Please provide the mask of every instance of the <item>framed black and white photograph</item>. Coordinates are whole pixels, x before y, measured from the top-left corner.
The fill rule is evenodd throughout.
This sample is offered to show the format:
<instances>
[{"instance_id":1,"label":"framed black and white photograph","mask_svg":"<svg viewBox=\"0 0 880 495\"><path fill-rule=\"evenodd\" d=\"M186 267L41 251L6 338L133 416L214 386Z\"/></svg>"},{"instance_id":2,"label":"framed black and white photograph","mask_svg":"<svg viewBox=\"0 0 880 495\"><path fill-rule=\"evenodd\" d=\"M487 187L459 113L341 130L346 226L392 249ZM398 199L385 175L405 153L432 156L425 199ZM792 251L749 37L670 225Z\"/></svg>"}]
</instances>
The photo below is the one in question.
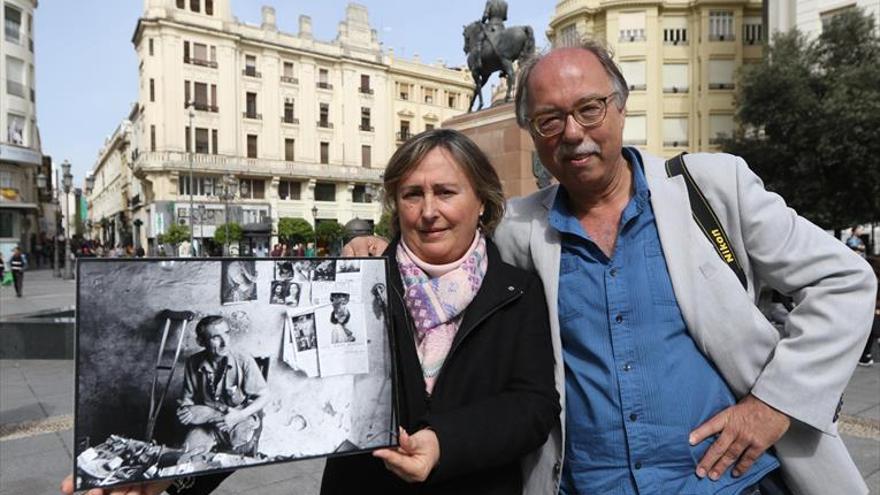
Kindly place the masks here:
<instances>
[{"instance_id":1,"label":"framed black and white photograph","mask_svg":"<svg viewBox=\"0 0 880 495\"><path fill-rule=\"evenodd\" d=\"M221 286L221 300L223 304L232 304L253 301L257 299L257 276L255 268L255 260L230 260L220 262L222 267Z\"/></svg>"},{"instance_id":2,"label":"framed black and white photograph","mask_svg":"<svg viewBox=\"0 0 880 495\"><path fill-rule=\"evenodd\" d=\"M387 283L387 266L382 258L357 259L357 269L337 278L338 259L283 260L225 259L183 259L83 259L77 266L76 384L74 463L77 490L113 486L258 465L372 450L396 445L395 402L391 355L386 322L387 306L374 289Z\"/></svg>"}]
</instances>

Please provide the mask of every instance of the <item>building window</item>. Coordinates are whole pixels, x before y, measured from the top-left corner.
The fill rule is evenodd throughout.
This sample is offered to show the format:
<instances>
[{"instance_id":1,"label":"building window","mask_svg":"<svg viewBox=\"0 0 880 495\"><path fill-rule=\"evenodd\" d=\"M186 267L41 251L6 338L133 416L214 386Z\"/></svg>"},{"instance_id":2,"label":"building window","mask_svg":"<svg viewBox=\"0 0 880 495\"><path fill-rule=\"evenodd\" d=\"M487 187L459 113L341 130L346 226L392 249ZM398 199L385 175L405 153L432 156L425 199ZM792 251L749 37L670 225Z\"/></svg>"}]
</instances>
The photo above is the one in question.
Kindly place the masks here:
<instances>
[{"instance_id":1,"label":"building window","mask_svg":"<svg viewBox=\"0 0 880 495\"><path fill-rule=\"evenodd\" d=\"M317 182L315 186L314 192L316 201L323 201L332 202L336 201L336 185L332 183Z\"/></svg>"},{"instance_id":2,"label":"building window","mask_svg":"<svg viewBox=\"0 0 880 495\"><path fill-rule=\"evenodd\" d=\"M743 20L743 42L748 45L760 44L763 40L763 32L762 19L759 17L748 17Z\"/></svg>"},{"instance_id":3,"label":"building window","mask_svg":"<svg viewBox=\"0 0 880 495\"><path fill-rule=\"evenodd\" d=\"M819 13L820 22L822 31L824 32L828 30L831 22L834 18L843 13L852 11L856 10L857 6L853 4L841 7Z\"/></svg>"},{"instance_id":4,"label":"building window","mask_svg":"<svg viewBox=\"0 0 880 495\"><path fill-rule=\"evenodd\" d=\"M6 78L7 94L24 98L26 97L26 87L24 79L25 75L25 66L23 61L17 58L10 56L6 56L6 65L7 73Z\"/></svg>"},{"instance_id":5,"label":"building window","mask_svg":"<svg viewBox=\"0 0 880 495\"><path fill-rule=\"evenodd\" d=\"M245 55L245 69L243 70L243 74L250 77L260 78L262 74L257 71L256 62L256 56L252 55Z\"/></svg>"},{"instance_id":6,"label":"building window","mask_svg":"<svg viewBox=\"0 0 880 495\"><path fill-rule=\"evenodd\" d=\"M205 13L210 16L212 16L214 12L213 11L213 0L205 0Z\"/></svg>"},{"instance_id":7,"label":"building window","mask_svg":"<svg viewBox=\"0 0 880 495\"><path fill-rule=\"evenodd\" d=\"M246 92L246 110L244 116L249 119L261 119L261 115L257 113L257 94L253 92Z\"/></svg>"},{"instance_id":8,"label":"building window","mask_svg":"<svg viewBox=\"0 0 880 495\"><path fill-rule=\"evenodd\" d=\"M294 154L295 146L295 140L290 138L285 138L285 161L294 161L295 157L295 152Z\"/></svg>"},{"instance_id":9,"label":"building window","mask_svg":"<svg viewBox=\"0 0 880 495\"><path fill-rule=\"evenodd\" d=\"M185 130L185 151L190 153L191 149L191 127L186 125Z\"/></svg>"},{"instance_id":10,"label":"building window","mask_svg":"<svg viewBox=\"0 0 880 495\"><path fill-rule=\"evenodd\" d=\"M301 200L301 182L294 181L280 180L278 190L279 199L286 200Z\"/></svg>"},{"instance_id":11,"label":"building window","mask_svg":"<svg viewBox=\"0 0 880 495\"><path fill-rule=\"evenodd\" d=\"M247 134L247 158L257 158L258 136L251 134Z\"/></svg>"},{"instance_id":12,"label":"building window","mask_svg":"<svg viewBox=\"0 0 880 495\"><path fill-rule=\"evenodd\" d=\"M423 97L424 103L428 104L432 104L436 101L437 89L433 88L423 88Z\"/></svg>"},{"instance_id":13,"label":"building window","mask_svg":"<svg viewBox=\"0 0 880 495\"><path fill-rule=\"evenodd\" d=\"M640 11L636 12L622 12L619 17L619 38L620 42L628 42L645 41L645 11Z\"/></svg>"},{"instance_id":14,"label":"building window","mask_svg":"<svg viewBox=\"0 0 880 495\"><path fill-rule=\"evenodd\" d=\"M636 61L622 61L619 65L622 73L627 83L630 90L646 90L646 60L638 60Z\"/></svg>"},{"instance_id":15,"label":"building window","mask_svg":"<svg viewBox=\"0 0 880 495\"><path fill-rule=\"evenodd\" d=\"M193 196L213 197L218 195L221 190L221 180L219 177L207 175L192 175L192 189L190 186L190 178L189 174L181 174L178 179L178 194L181 196L189 196L191 189Z\"/></svg>"},{"instance_id":16,"label":"building window","mask_svg":"<svg viewBox=\"0 0 880 495\"><path fill-rule=\"evenodd\" d=\"M153 78L149 78L149 98L150 102L155 102L155 82Z\"/></svg>"},{"instance_id":17,"label":"building window","mask_svg":"<svg viewBox=\"0 0 880 495\"><path fill-rule=\"evenodd\" d=\"M412 89L412 85L407 83L398 82L397 85L398 90L397 93L399 99L404 100L409 100L411 95Z\"/></svg>"},{"instance_id":18,"label":"building window","mask_svg":"<svg viewBox=\"0 0 880 495\"><path fill-rule=\"evenodd\" d=\"M190 63L190 44L188 41L184 41L183 46L183 62L186 63Z\"/></svg>"},{"instance_id":19,"label":"building window","mask_svg":"<svg viewBox=\"0 0 880 495\"><path fill-rule=\"evenodd\" d=\"M191 93L191 82L185 79L184 84L184 108L188 108L192 104Z\"/></svg>"},{"instance_id":20,"label":"building window","mask_svg":"<svg viewBox=\"0 0 880 495\"><path fill-rule=\"evenodd\" d=\"M244 199L265 199L265 180L261 179L240 179L239 190L240 196ZM247 223L253 223L252 221Z\"/></svg>"},{"instance_id":21,"label":"building window","mask_svg":"<svg viewBox=\"0 0 880 495\"><path fill-rule=\"evenodd\" d=\"M156 143L157 139L156 138L156 126L154 125L150 125L150 151L156 151L157 146Z\"/></svg>"},{"instance_id":22,"label":"building window","mask_svg":"<svg viewBox=\"0 0 880 495\"><path fill-rule=\"evenodd\" d=\"M329 142L320 142L320 164L329 164Z\"/></svg>"},{"instance_id":23,"label":"building window","mask_svg":"<svg viewBox=\"0 0 880 495\"><path fill-rule=\"evenodd\" d=\"M361 145L362 153L362 167L367 168L371 167L371 145Z\"/></svg>"},{"instance_id":24,"label":"building window","mask_svg":"<svg viewBox=\"0 0 880 495\"><path fill-rule=\"evenodd\" d=\"M430 131L434 129L436 125L432 124L429 123L425 125L425 131Z\"/></svg>"},{"instance_id":25,"label":"building window","mask_svg":"<svg viewBox=\"0 0 880 495\"><path fill-rule=\"evenodd\" d=\"M361 117L360 130L365 131L372 132L374 129L371 123L371 109L367 107L361 107Z\"/></svg>"},{"instance_id":26,"label":"building window","mask_svg":"<svg viewBox=\"0 0 880 495\"><path fill-rule=\"evenodd\" d=\"M181 9L185 9L186 0L176 0L176 4L177 8Z\"/></svg>"},{"instance_id":27,"label":"building window","mask_svg":"<svg viewBox=\"0 0 880 495\"><path fill-rule=\"evenodd\" d=\"M459 103L459 94L454 92L447 92L447 106L450 108L458 108Z\"/></svg>"},{"instance_id":28,"label":"building window","mask_svg":"<svg viewBox=\"0 0 880 495\"><path fill-rule=\"evenodd\" d=\"M665 117L663 120L663 139L665 147L684 147L688 146L688 117Z\"/></svg>"},{"instance_id":29,"label":"building window","mask_svg":"<svg viewBox=\"0 0 880 495\"><path fill-rule=\"evenodd\" d=\"M10 4L6 4L4 9L5 17L5 37L6 41L16 44L20 44L21 18L21 11Z\"/></svg>"},{"instance_id":30,"label":"building window","mask_svg":"<svg viewBox=\"0 0 880 495\"><path fill-rule=\"evenodd\" d=\"M283 62L283 68L282 72L281 81L292 84L298 84L298 79L294 75L294 64L291 62Z\"/></svg>"},{"instance_id":31,"label":"building window","mask_svg":"<svg viewBox=\"0 0 880 495\"><path fill-rule=\"evenodd\" d=\"M333 127L329 120L329 103L319 103L319 117L318 126L324 128L331 128Z\"/></svg>"},{"instance_id":32,"label":"building window","mask_svg":"<svg viewBox=\"0 0 880 495\"><path fill-rule=\"evenodd\" d=\"M734 36L733 26L734 16L732 11L710 11L709 18L709 37L710 41L734 41Z\"/></svg>"},{"instance_id":33,"label":"building window","mask_svg":"<svg viewBox=\"0 0 880 495\"><path fill-rule=\"evenodd\" d=\"M709 128L710 126L710 136L709 143L713 145L718 144L724 139L733 137L734 123L733 115L727 114L717 114L715 115L710 115Z\"/></svg>"},{"instance_id":34,"label":"building window","mask_svg":"<svg viewBox=\"0 0 880 495\"><path fill-rule=\"evenodd\" d=\"M195 128L195 152L198 153L206 154L210 153L209 140L209 130L205 128Z\"/></svg>"},{"instance_id":35,"label":"building window","mask_svg":"<svg viewBox=\"0 0 880 495\"><path fill-rule=\"evenodd\" d=\"M405 141L411 137L410 126L410 122L407 120L401 120L400 123L399 130L397 134L397 141Z\"/></svg>"},{"instance_id":36,"label":"building window","mask_svg":"<svg viewBox=\"0 0 880 495\"><path fill-rule=\"evenodd\" d=\"M217 68L216 57L216 47L194 42L192 45L192 56L188 63L196 65L213 68Z\"/></svg>"},{"instance_id":37,"label":"building window","mask_svg":"<svg viewBox=\"0 0 880 495\"><path fill-rule=\"evenodd\" d=\"M330 84L329 79L329 70L322 68L319 71L319 78L317 83L317 87L323 89L331 89L334 87Z\"/></svg>"},{"instance_id":38,"label":"building window","mask_svg":"<svg viewBox=\"0 0 880 495\"><path fill-rule=\"evenodd\" d=\"M689 88L688 67L688 63L665 63L663 66L663 89L664 93L687 93Z\"/></svg>"},{"instance_id":39,"label":"building window","mask_svg":"<svg viewBox=\"0 0 880 495\"><path fill-rule=\"evenodd\" d=\"M283 109L283 114L282 121L285 123L294 124L298 124L298 120L294 116L294 98L285 98Z\"/></svg>"},{"instance_id":40,"label":"building window","mask_svg":"<svg viewBox=\"0 0 880 495\"><path fill-rule=\"evenodd\" d=\"M0 237L10 238L15 237L15 231L14 227L15 221L17 214L12 211L4 210L0 210Z\"/></svg>"},{"instance_id":41,"label":"building window","mask_svg":"<svg viewBox=\"0 0 880 495\"><path fill-rule=\"evenodd\" d=\"M190 8L193 12L198 13L200 12L200 0L190 0Z\"/></svg>"},{"instance_id":42,"label":"building window","mask_svg":"<svg viewBox=\"0 0 880 495\"><path fill-rule=\"evenodd\" d=\"M366 193L366 186L358 184L353 187L352 192L352 203L371 203L370 199Z\"/></svg>"},{"instance_id":43,"label":"building window","mask_svg":"<svg viewBox=\"0 0 880 495\"><path fill-rule=\"evenodd\" d=\"M25 146L25 142L24 138L25 134L25 117L10 113L7 116L7 139L9 143L20 146Z\"/></svg>"},{"instance_id":44,"label":"building window","mask_svg":"<svg viewBox=\"0 0 880 495\"><path fill-rule=\"evenodd\" d=\"M218 146L219 142L218 137L218 132L216 129L212 129L211 131L212 149L212 154L218 154Z\"/></svg>"},{"instance_id":45,"label":"building window","mask_svg":"<svg viewBox=\"0 0 880 495\"><path fill-rule=\"evenodd\" d=\"M555 46L560 47L570 47L577 46L580 41L580 35L575 24L571 24L561 29L559 35L557 36Z\"/></svg>"},{"instance_id":46,"label":"building window","mask_svg":"<svg viewBox=\"0 0 880 495\"><path fill-rule=\"evenodd\" d=\"M154 42L153 38L149 38L148 41L148 50L149 56L153 56L154 54Z\"/></svg>"},{"instance_id":47,"label":"building window","mask_svg":"<svg viewBox=\"0 0 880 495\"><path fill-rule=\"evenodd\" d=\"M361 74L360 79L360 85L359 89L360 93L365 94L374 94L370 84L370 76L366 74Z\"/></svg>"},{"instance_id":48,"label":"building window","mask_svg":"<svg viewBox=\"0 0 880 495\"><path fill-rule=\"evenodd\" d=\"M735 60L721 60L709 59L709 89L718 89L729 90L734 89L734 80Z\"/></svg>"},{"instance_id":49,"label":"building window","mask_svg":"<svg viewBox=\"0 0 880 495\"><path fill-rule=\"evenodd\" d=\"M212 110L208 100L208 84L204 83L196 82L194 84L194 105L196 110L205 111Z\"/></svg>"},{"instance_id":50,"label":"building window","mask_svg":"<svg viewBox=\"0 0 880 495\"><path fill-rule=\"evenodd\" d=\"M647 142L646 135L647 121L645 115L627 115L625 119L625 123L623 135L623 143L629 145L645 145Z\"/></svg>"},{"instance_id":51,"label":"building window","mask_svg":"<svg viewBox=\"0 0 880 495\"><path fill-rule=\"evenodd\" d=\"M665 44L678 45L687 45L687 18L684 16L665 16L662 23L663 33L663 40Z\"/></svg>"}]
</instances>

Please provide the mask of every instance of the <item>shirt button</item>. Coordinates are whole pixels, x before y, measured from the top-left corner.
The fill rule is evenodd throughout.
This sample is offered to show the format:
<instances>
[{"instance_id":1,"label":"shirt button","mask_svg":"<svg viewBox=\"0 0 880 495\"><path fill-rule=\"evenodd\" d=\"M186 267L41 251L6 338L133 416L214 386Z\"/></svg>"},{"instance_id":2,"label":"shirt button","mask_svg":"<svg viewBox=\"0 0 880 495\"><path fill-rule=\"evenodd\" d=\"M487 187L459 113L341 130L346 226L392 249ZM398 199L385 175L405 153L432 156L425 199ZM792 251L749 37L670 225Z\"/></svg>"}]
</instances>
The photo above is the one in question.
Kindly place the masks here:
<instances>
[{"instance_id":1,"label":"shirt button","mask_svg":"<svg viewBox=\"0 0 880 495\"><path fill-rule=\"evenodd\" d=\"M615 322L619 324L620 322L621 324L623 320L623 316L619 314L615 316Z\"/></svg>"},{"instance_id":2,"label":"shirt button","mask_svg":"<svg viewBox=\"0 0 880 495\"><path fill-rule=\"evenodd\" d=\"M636 462L634 466L636 470L637 470L641 469L642 465L641 462Z\"/></svg>"},{"instance_id":3,"label":"shirt button","mask_svg":"<svg viewBox=\"0 0 880 495\"><path fill-rule=\"evenodd\" d=\"M610 276L615 278L618 272L616 268L612 268L609 272Z\"/></svg>"},{"instance_id":4,"label":"shirt button","mask_svg":"<svg viewBox=\"0 0 880 495\"><path fill-rule=\"evenodd\" d=\"M636 421L638 416L634 413L632 413L631 415L630 413L629 419L632 421Z\"/></svg>"},{"instance_id":5,"label":"shirt button","mask_svg":"<svg viewBox=\"0 0 880 495\"><path fill-rule=\"evenodd\" d=\"M627 372L632 370L632 365L629 363L626 363L623 368L623 370Z\"/></svg>"}]
</instances>

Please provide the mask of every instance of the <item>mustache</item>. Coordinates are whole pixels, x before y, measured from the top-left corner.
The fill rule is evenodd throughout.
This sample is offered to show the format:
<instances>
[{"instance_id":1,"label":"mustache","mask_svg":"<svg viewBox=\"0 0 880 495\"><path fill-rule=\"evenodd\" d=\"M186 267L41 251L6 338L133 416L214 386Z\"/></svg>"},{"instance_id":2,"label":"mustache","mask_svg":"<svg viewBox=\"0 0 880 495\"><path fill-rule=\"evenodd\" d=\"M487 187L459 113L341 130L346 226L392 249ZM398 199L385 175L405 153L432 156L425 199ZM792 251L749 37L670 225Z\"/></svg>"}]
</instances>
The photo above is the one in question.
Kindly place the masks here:
<instances>
[{"instance_id":1,"label":"mustache","mask_svg":"<svg viewBox=\"0 0 880 495\"><path fill-rule=\"evenodd\" d=\"M582 142L575 145L567 144L564 143L560 145L556 152L558 160L565 160L584 155L597 154L601 151L598 145L594 142L590 141L591 142Z\"/></svg>"}]
</instances>

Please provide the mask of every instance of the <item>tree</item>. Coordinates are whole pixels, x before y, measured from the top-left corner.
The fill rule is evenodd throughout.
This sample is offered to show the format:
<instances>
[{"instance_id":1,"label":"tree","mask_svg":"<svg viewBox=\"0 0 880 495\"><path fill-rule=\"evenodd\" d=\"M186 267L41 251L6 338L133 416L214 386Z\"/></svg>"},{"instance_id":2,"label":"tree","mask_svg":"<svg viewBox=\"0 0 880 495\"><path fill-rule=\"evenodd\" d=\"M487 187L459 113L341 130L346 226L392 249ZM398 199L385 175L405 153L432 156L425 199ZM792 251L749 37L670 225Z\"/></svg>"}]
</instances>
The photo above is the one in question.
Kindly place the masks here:
<instances>
[{"instance_id":1,"label":"tree","mask_svg":"<svg viewBox=\"0 0 880 495\"><path fill-rule=\"evenodd\" d=\"M278 236L281 241L289 245L308 242L314 239L314 230L310 224L302 218L281 217L278 223Z\"/></svg>"},{"instance_id":2,"label":"tree","mask_svg":"<svg viewBox=\"0 0 880 495\"><path fill-rule=\"evenodd\" d=\"M390 222L391 216L389 212L385 211L382 214L378 223L375 227L375 235L380 236L386 239L391 239L391 233Z\"/></svg>"},{"instance_id":3,"label":"tree","mask_svg":"<svg viewBox=\"0 0 880 495\"><path fill-rule=\"evenodd\" d=\"M169 226L167 232L158 236L158 241L163 244L167 244L176 245L184 241L188 241L190 236L190 232L187 226L174 223Z\"/></svg>"},{"instance_id":4,"label":"tree","mask_svg":"<svg viewBox=\"0 0 880 495\"><path fill-rule=\"evenodd\" d=\"M329 220L327 221L323 221L318 224L315 230L319 242L322 242L329 246L333 246L333 245L344 238L344 227L334 220Z\"/></svg>"},{"instance_id":5,"label":"tree","mask_svg":"<svg viewBox=\"0 0 880 495\"><path fill-rule=\"evenodd\" d=\"M214 234L214 241L222 245L227 245L226 231L228 226L229 237L228 242L232 244L240 242L243 238L243 233L241 227L238 223L230 222L227 224L222 224L217 226Z\"/></svg>"},{"instance_id":6,"label":"tree","mask_svg":"<svg viewBox=\"0 0 880 495\"><path fill-rule=\"evenodd\" d=\"M801 214L824 228L833 229L880 218L880 140L876 137L880 124L880 37L875 30L873 18L857 9L834 16L817 39L811 41L795 30L775 36L762 62L742 69L736 97L737 118L744 130L726 141L722 146L726 151L742 156L766 183L768 188L779 193Z\"/></svg>"}]
</instances>

